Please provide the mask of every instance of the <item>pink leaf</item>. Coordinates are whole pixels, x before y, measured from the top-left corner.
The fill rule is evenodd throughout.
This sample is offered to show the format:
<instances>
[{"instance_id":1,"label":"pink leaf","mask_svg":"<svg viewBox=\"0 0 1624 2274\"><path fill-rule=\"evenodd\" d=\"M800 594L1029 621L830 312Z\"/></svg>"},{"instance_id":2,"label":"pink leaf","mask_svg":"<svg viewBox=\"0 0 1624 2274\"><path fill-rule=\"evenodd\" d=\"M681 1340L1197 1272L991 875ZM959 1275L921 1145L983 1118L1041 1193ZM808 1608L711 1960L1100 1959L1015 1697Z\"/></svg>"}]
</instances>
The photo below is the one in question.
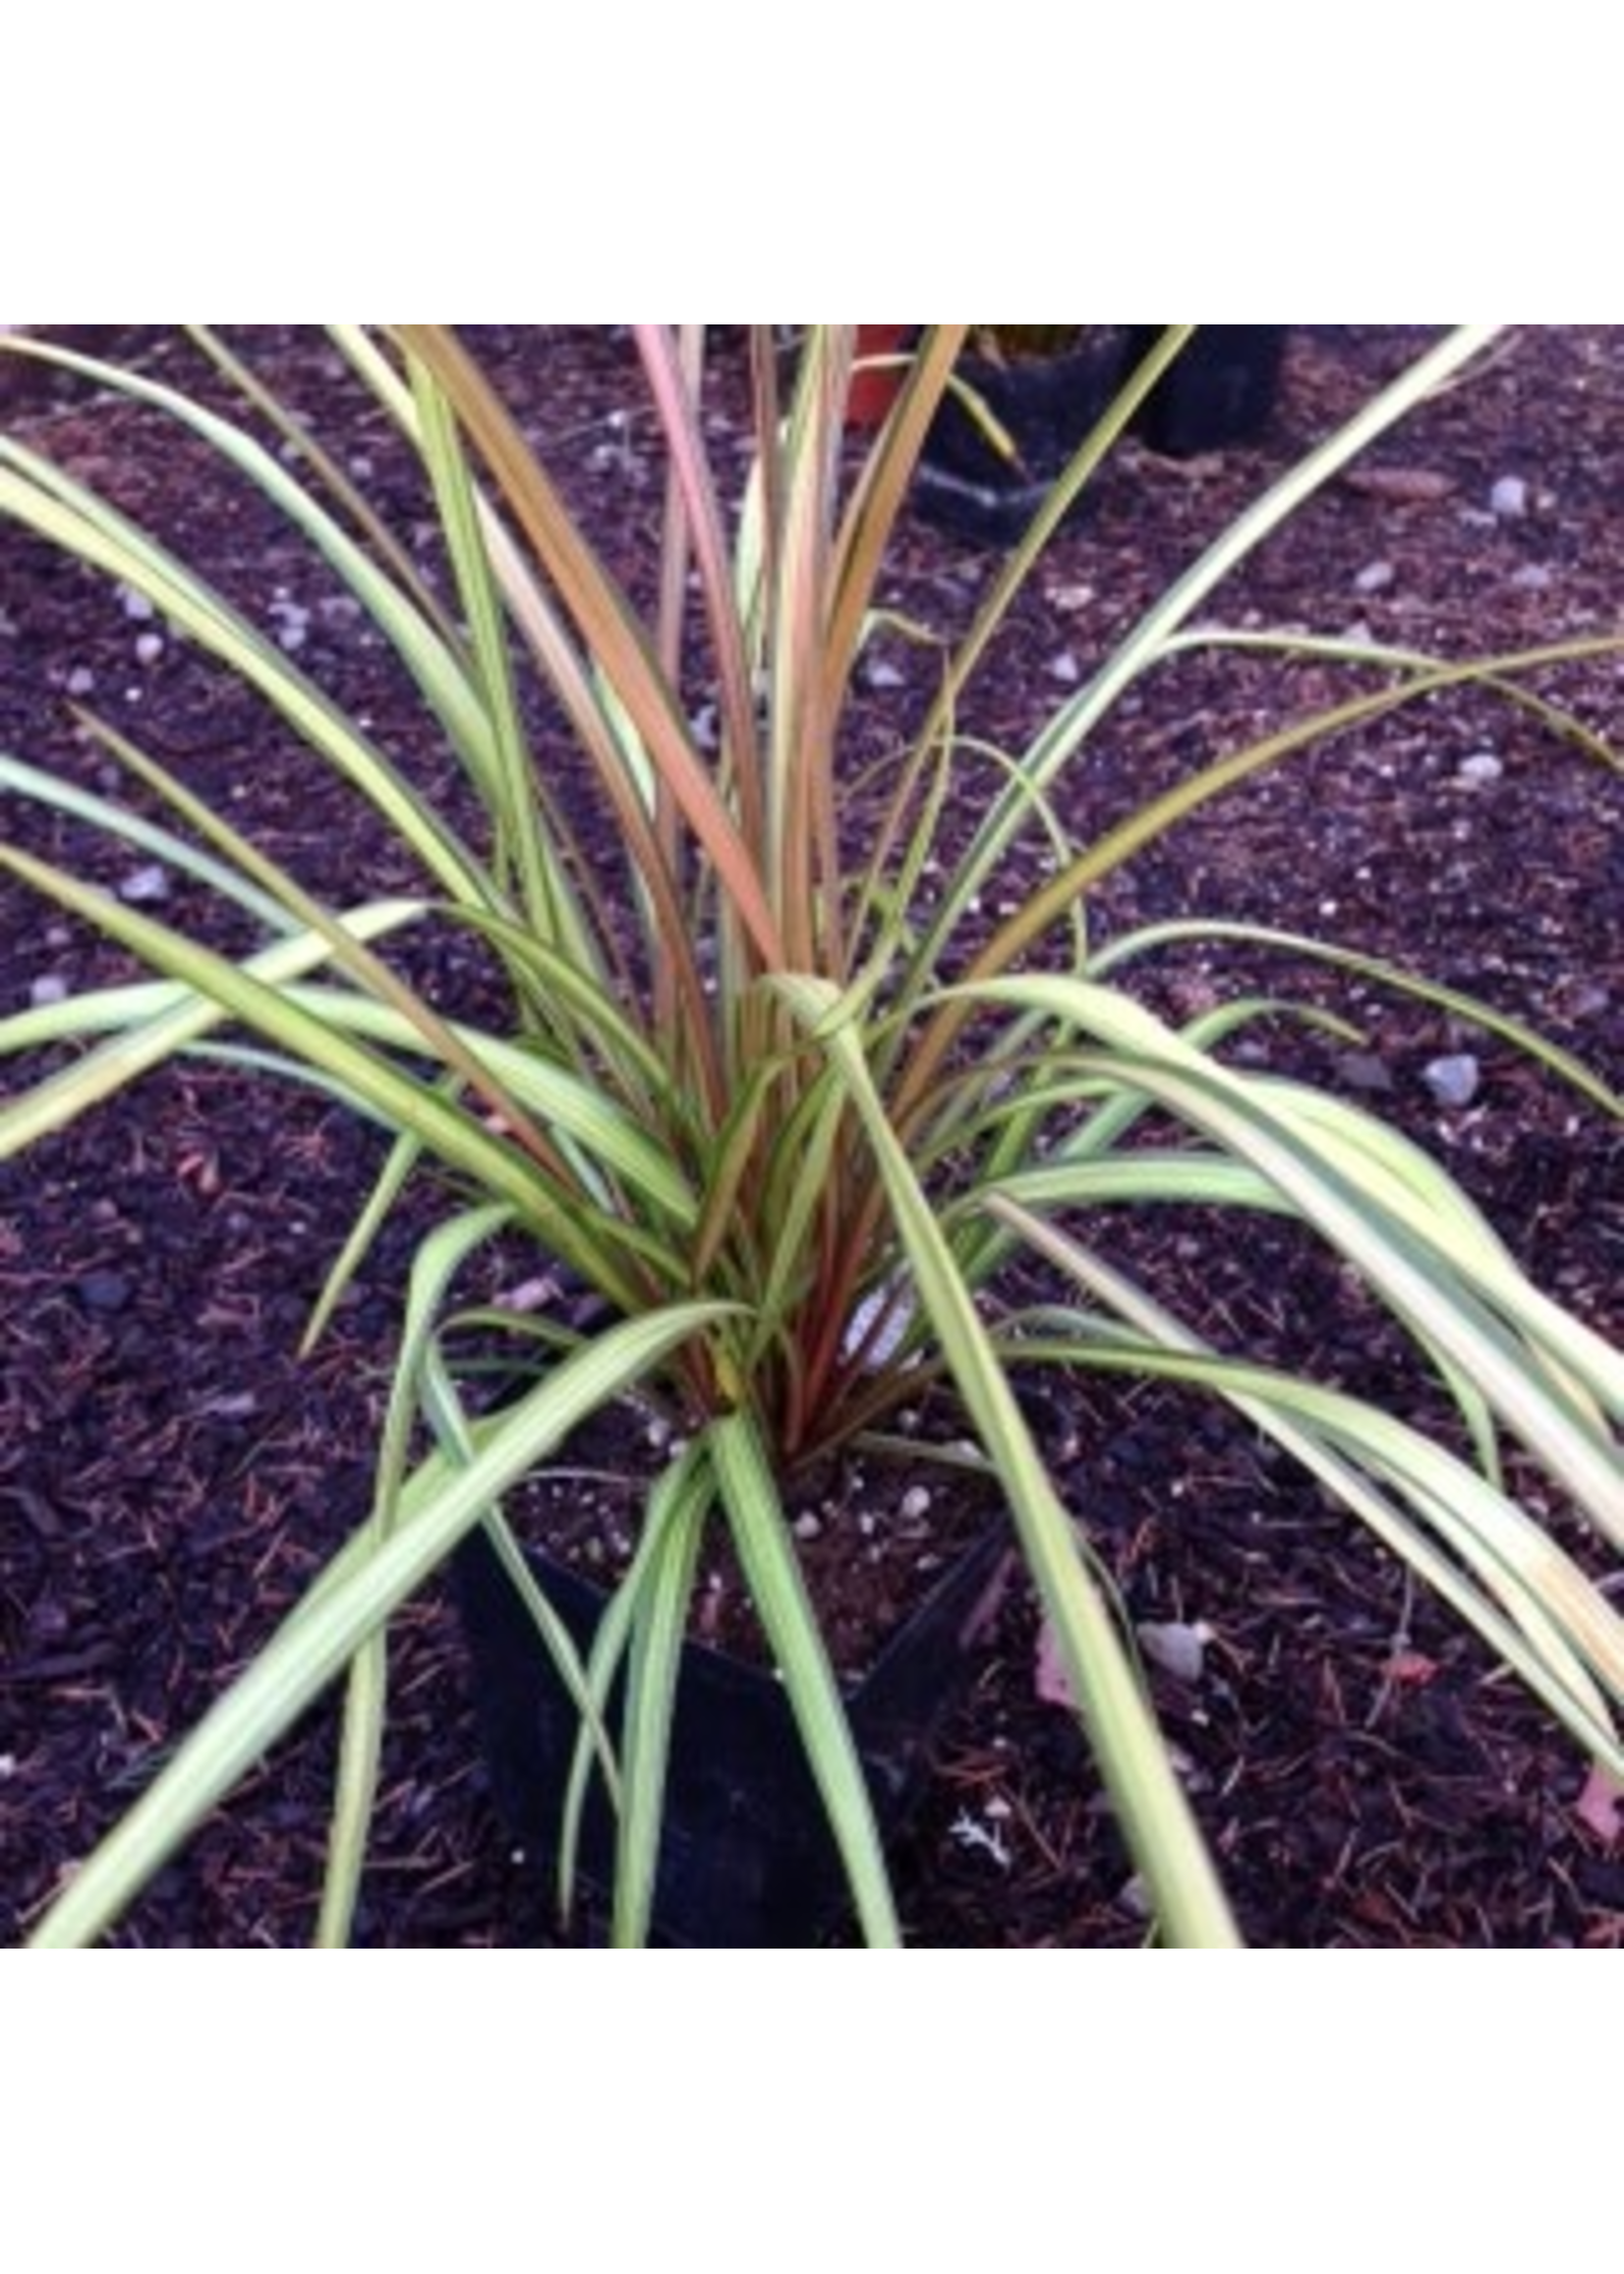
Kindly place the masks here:
<instances>
[{"instance_id":1,"label":"pink leaf","mask_svg":"<svg viewBox=\"0 0 1624 2274\"><path fill-rule=\"evenodd\" d=\"M1624 1783L1602 1767L1592 1768L1574 1811L1582 1824L1606 1845L1611 1846L1624 1837Z\"/></svg>"},{"instance_id":2,"label":"pink leaf","mask_svg":"<svg viewBox=\"0 0 1624 2274\"><path fill-rule=\"evenodd\" d=\"M1063 1662L1057 1639L1051 1623L1045 1619L1039 1634L1034 1673L1036 1695L1041 1702L1074 1712L1076 1702Z\"/></svg>"}]
</instances>

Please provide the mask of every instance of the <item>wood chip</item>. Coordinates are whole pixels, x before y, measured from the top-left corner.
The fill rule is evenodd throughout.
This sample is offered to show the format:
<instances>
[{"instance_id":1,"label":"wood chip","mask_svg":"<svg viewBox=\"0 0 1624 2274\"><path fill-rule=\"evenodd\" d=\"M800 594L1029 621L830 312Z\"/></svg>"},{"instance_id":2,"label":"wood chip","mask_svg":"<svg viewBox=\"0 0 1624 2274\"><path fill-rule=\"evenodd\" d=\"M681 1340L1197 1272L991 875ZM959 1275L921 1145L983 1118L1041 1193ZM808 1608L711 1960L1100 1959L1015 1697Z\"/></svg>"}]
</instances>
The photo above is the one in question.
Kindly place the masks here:
<instances>
[{"instance_id":1,"label":"wood chip","mask_svg":"<svg viewBox=\"0 0 1624 2274\"><path fill-rule=\"evenodd\" d=\"M1451 476L1433 470L1400 467L1365 466L1352 468L1343 477L1346 486L1360 494L1388 502L1404 504L1436 502L1450 496L1458 486Z\"/></svg>"}]
</instances>

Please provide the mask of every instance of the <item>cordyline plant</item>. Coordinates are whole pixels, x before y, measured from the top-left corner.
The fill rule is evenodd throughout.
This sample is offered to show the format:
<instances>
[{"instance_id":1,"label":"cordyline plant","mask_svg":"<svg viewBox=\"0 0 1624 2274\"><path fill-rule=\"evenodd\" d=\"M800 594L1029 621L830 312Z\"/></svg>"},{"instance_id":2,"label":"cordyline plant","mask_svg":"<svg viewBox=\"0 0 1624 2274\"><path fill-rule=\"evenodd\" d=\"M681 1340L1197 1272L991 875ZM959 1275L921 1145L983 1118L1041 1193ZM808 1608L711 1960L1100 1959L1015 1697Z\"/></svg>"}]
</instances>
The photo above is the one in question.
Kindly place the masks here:
<instances>
[{"instance_id":1,"label":"cordyline plant","mask_svg":"<svg viewBox=\"0 0 1624 2274\"><path fill-rule=\"evenodd\" d=\"M841 444L853 327L812 329L786 380L772 333L750 333L755 460L743 505L721 496L700 414L703 327L634 327L668 477L659 607L644 622L451 327L329 327L336 346L422 459L455 599L435 597L378 512L209 330L192 335L297 448L276 453L183 393L25 342L175 419L262 494L317 551L396 654L466 782L456 813L425 802L406 768L181 557L21 441L0 441L0 510L134 590L261 698L411 849L422 893L325 905L112 726L85 719L102 748L169 804L172 831L4 756L0 785L152 850L253 917L263 944L233 959L15 848L0 846L9 876L102 928L158 975L6 1020L0 1049L86 1045L0 1109L0 1154L12 1154L172 1057L212 1049L315 1082L395 1134L388 1164L326 1289L322 1316L416 1171L433 1167L457 1197L416 1254L369 1520L54 1902L39 1941L93 1939L266 1748L342 1676L343 1747L319 1934L344 1939L360 1876L385 1715L387 1622L473 1527L489 1528L573 1695L617 1805L616 1940L648 1934L678 1656L705 1528L725 1526L793 1711L868 1940L899 1933L865 1781L783 1494L795 1464L878 1430L931 1378L949 1382L1007 1504L1110 1797L1168 1941L1224 1945L1236 1934L1223 1893L1077 1519L1058 1497L1013 1388L1018 1367L1100 1370L1201 1386L1282 1446L1466 1619L1607 1771L1624 1776L1613 1715L1624 1684L1624 1627L1603 1594L1508 1488L1500 1452L1514 1439L1609 1543L1624 1543L1620 1357L1537 1290L1443 1170L1365 1112L1221 1058L1247 1003L1176 1030L1118 983L1167 928L1089 954L1087 897L1121 863L1234 783L1455 680L1473 676L1564 726L1522 677L1560 652L1449 666L1363 650L1361 692L1213 763L1087 845L1062 829L1062 784L1125 690L1183 646L1214 586L1324 481L1482 347L1485 327L1458 330L1247 510L1017 750L957 858L940 828L962 767L961 705L976 667L1051 532L1192 327L1175 325L1082 448L943 669L939 696L895 760L883 825L855 851L843 832L838 752L893 527L965 327L928 328L893 414L851 479ZM1099 1252L1114 1212L1171 1203L1285 1213L1320 1234L1393 1312L1460 1413L1448 1445L1374 1405L1210 1344ZM634 1554L591 1651L578 1656L508 1535L501 1503L592 1413L654 1390L681 1409L685 1444L649 1491ZM516 1235L597 1292L609 1322L582 1335L532 1317L501 1324L532 1370L517 1400L484 1415L455 1362L460 1283L482 1250ZM442 1016L410 977L401 943L444 926L479 937L500 976L501 1012L476 1027ZM565 722L602 816L588 853L536 756L520 691L534 679ZM1035 1253L1073 1294L1011 1323L999 1276ZM1014 847L1039 834L1049 881L1002 921L985 919ZM1613 1111L1618 1101L1539 1039L1474 1006ZM616 1727L607 1705L621 1666L631 1677Z\"/></svg>"}]
</instances>

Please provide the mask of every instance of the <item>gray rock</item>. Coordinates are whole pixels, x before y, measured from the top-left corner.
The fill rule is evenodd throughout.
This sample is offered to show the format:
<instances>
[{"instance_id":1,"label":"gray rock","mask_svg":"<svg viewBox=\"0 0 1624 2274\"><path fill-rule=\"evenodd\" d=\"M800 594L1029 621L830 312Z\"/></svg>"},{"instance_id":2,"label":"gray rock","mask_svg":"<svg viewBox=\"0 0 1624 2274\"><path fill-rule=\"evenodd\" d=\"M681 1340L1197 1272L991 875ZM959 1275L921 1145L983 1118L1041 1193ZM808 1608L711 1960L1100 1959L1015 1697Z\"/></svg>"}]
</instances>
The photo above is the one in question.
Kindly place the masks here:
<instances>
[{"instance_id":1,"label":"gray rock","mask_svg":"<svg viewBox=\"0 0 1624 2274\"><path fill-rule=\"evenodd\" d=\"M1530 496L1528 482L1520 476L1506 475L1495 481L1489 494L1489 507L1493 514L1499 519L1519 519L1525 517L1529 509Z\"/></svg>"},{"instance_id":2,"label":"gray rock","mask_svg":"<svg viewBox=\"0 0 1624 2274\"><path fill-rule=\"evenodd\" d=\"M1461 1109L1470 1105L1478 1094L1480 1084L1480 1070L1479 1061L1473 1054L1459 1053L1444 1056L1432 1061L1424 1068L1422 1078L1437 1102L1446 1108Z\"/></svg>"},{"instance_id":3,"label":"gray rock","mask_svg":"<svg viewBox=\"0 0 1624 2274\"><path fill-rule=\"evenodd\" d=\"M1118 1904L1131 1916L1146 1922L1154 1916L1154 1902L1147 1883L1141 1875L1135 1874L1124 1884L1117 1896Z\"/></svg>"},{"instance_id":4,"label":"gray rock","mask_svg":"<svg viewBox=\"0 0 1624 2274\"><path fill-rule=\"evenodd\" d=\"M112 1313L123 1310L130 1301L133 1291L130 1281L122 1274L109 1270L97 1270L85 1275L77 1282L77 1293L86 1307L94 1312Z\"/></svg>"},{"instance_id":5,"label":"gray rock","mask_svg":"<svg viewBox=\"0 0 1624 2274\"><path fill-rule=\"evenodd\" d=\"M1163 1623L1147 1622L1137 1628L1138 1641L1146 1659L1176 1679L1191 1686L1200 1683L1204 1669L1204 1654L1209 1632L1204 1627L1174 1622Z\"/></svg>"},{"instance_id":6,"label":"gray rock","mask_svg":"<svg viewBox=\"0 0 1624 2274\"><path fill-rule=\"evenodd\" d=\"M1335 1073L1350 1087L1369 1093L1392 1091L1395 1085L1393 1074L1385 1061L1374 1053L1359 1051L1348 1051L1337 1056L1333 1063Z\"/></svg>"},{"instance_id":7,"label":"gray rock","mask_svg":"<svg viewBox=\"0 0 1624 2274\"><path fill-rule=\"evenodd\" d=\"M1390 561L1376 558L1359 571L1354 580L1354 589L1362 595L1372 595L1383 591L1395 582L1397 571Z\"/></svg>"},{"instance_id":8,"label":"gray rock","mask_svg":"<svg viewBox=\"0 0 1624 2274\"><path fill-rule=\"evenodd\" d=\"M96 683L95 672L87 667L80 666L70 670L65 682L66 692L73 698L85 697L94 690Z\"/></svg>"},{"instance_id":9,"label":"gray rock","mask_svg":"<svg viewBox=\"0 0 1624 2274\"><path fill-rule=\"evenodd\" d=\"M172 889L168 872L156 862L133 871L118 886L118 897L130 904L148 904L160 903L168 899Z\"/></svg>"},{"instance_id":10,"label":"gray rock","mask_svg":"<svg viewBox=\"0 0 1624 2274\"><path fill-rule=\"evenodd\" d=\"M1493 752L1480 751L1472 754L1462 760L1457 770L1458 778L1471 787L1486 787L1501 779L1505 771L1503 763Z\"/></svg>"},{"instance_id":11,"label":"gray rock","mask_svg":"<svg viewBox=\"0 0 1624 2274\"><path fill-rule=\"evenodd\" d=\"M159 633L148 631L141 634L134 645L137 662L145 668L149 668L160 661L165 651L165 642Z\"/></svg>"}]
</instances>

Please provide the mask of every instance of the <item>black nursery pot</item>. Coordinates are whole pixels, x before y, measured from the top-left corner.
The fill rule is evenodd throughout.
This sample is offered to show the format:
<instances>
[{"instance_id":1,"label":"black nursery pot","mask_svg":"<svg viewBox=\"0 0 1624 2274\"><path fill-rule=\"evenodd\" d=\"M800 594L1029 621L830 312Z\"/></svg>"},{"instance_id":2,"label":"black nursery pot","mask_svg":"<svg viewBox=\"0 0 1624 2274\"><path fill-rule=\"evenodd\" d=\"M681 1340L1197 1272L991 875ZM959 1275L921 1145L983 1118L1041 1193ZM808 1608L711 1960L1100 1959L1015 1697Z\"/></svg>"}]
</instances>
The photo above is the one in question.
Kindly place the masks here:
<instances>
[{"instance_id":1,"label":"black nursery pot","mask_svg":"<svg viewBox=\"0 0 1624 2274\"><path fill-rule=\"evenodd\" d=\"M847 1906L845 1880L783 1688L769 1673L692 1642L681 1656L654 1913L655 1940L666 1944L717 1948L797 1948L818 1944L840 1922ZM578 1718L494 1549L481 1531L455 1552L455 1585L472 1662L476 1706L497 1809L529 1858L545 1870L555 1857L565 1790L579 1728ZM1002 1528L986 1536L953 1564L846 1699L882 1836L893 1838L917 1798L932 1732L968 1680L982 1604L1006 1542ZM602 1590L545 1557L534 1557L536 1576L581 1650L589 1646L607 1600ZM582 1878L602 1895L612 1879L615 1826L596 1774L583 1815L579 1859Z\"/></svg>"},{"instance_id":2,"label":"black nursery pot","mask_svg":"<svg viewBox=\"0 0 1624 2274\"><path fill-rule=\"evenodd\" d=\"M1014 457L1003 456L962 401L950 391L936 408L916 471L913 493L914 507L927 519L978 544L1011 545L1020 538L1060 473L1110 399L1118 377L1116 363L1087 342L1060 356L1005 366L969 354L960 358L957 374L998 420L1014 447Z\"/></svg>"},{"instance_id":3,"label":"black nursery pot","mask_svg":"<svg viewBox=\"0 0 1624 2274\"><path fill-rule=\"evenodd\" d=\"M921 515L973 542L1004 546L1019 540L1060 473L1107 406L1162 334L1163 325L1122 327L1118 337L1099 343L1089 340L1059 356L1004 366L969 355L959 359L958 375L996 416L1015 448L1014 458L1002 456L961 401L949 393L935 411L916 474L912 499ZM1156 453L1177 458L1255 441L1264 432L1278 397L1289 327L1201 325L1137 410L1130 430Z\"/></svg>"},{"instance_id":4,"label":"black nursery pot","mask_svg":"<svg viewBox=\"0 0 1624 2274\"><path fill-rule=\"evenodd\" d=\"M1287 339L1286 325L1201 325L1137 411L1132 428L1151 449L1178 458L1250 442L1262 436L1277 401ZM1122 375L1125 379L1160 337L1161 326L1129 327L1123 348Z\"/></svg>"}]
</instances>

